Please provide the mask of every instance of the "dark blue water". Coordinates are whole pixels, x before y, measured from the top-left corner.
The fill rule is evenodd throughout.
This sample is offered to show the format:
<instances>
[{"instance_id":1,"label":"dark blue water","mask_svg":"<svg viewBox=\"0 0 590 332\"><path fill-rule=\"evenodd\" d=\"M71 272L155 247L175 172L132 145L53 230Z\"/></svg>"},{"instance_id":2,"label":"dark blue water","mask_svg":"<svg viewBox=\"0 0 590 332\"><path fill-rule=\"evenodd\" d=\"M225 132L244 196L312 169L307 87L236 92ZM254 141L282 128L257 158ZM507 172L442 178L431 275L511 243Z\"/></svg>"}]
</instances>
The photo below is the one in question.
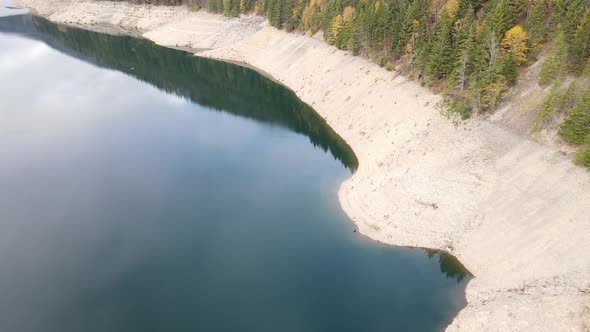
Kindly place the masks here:
<instances>
[{"instance_id":1,"label":"dark blue water","mask_svg":"<svg viewBox=\"0 0 590 332\"><path fill-rule=\"evenodd\" d=\"M0 18L0 331L28 332L113 331L430 331L442 329L464 304L465 270L451 257L423 250L386 247L358 236L337 202L337 188L357 166L353 152L316 114L289 91L250 70L225 63L195 58L186 53L163 48L143 40L109 36L61 26L25 14Z\"/></svg>"}]
</instances>

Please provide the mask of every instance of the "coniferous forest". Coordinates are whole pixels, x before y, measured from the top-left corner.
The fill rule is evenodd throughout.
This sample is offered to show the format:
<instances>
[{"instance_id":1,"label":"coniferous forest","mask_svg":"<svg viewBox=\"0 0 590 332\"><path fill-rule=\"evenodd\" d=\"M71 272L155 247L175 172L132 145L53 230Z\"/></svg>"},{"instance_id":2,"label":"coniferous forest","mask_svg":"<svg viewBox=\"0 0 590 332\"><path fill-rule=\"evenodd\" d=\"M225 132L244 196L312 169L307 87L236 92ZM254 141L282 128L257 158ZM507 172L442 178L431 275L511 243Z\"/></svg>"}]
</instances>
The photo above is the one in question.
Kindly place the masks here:
<instances>
[{"instance_id":1,"label":"coniferous forest","mask_svg":"<svg viewBox=\"0 0 590 332\"><path fill-rule=\"evenodd\" d=\"M265 15L272 26L289 31L313 34L321 31L326 42L339 48L367 58L389 70L396 69L411 78L416 79L448 97L447 110L467 119L473 112L487 112L498 107L511 86L515 85L522 70L542 57L543 61L538 84L551 90L538 114L537 125L539 129L556 117L565 118L558 132L566 142L581 146L576 160L590 168L590 88L588 83L590 74L590 0L133 0L137 2L170 5L186 5L232 16L247 12Z\"/></svg>"}]
</instances>

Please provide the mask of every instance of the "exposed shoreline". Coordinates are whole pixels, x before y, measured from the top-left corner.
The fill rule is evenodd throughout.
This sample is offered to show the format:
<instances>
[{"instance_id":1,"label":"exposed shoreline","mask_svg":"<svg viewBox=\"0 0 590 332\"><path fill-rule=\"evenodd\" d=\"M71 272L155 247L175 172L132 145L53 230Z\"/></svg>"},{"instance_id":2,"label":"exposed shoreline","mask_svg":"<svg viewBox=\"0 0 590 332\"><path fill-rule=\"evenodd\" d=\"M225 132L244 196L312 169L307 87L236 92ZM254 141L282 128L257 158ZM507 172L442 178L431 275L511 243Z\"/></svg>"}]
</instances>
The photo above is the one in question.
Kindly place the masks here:
<instances>
[{"instance_id":1,"label":"exposed shoreline","mask_svg":"<svg viewBox=\"0 0 590 332\"><path fill-rule=\"evenodd\" d=\"M190 12L184 7L165 7L79 0L13 0L14 4L31 8L54 22L71 24L101 31L110 26L145 37L161 45L201 50L197 55L245 64L260 70L291 89L305 102L312 106L352 148L360 162L359 170L340 186L339 198L343 208L362 233L375 240L388 244L444 250L456 256L475 276L466 289L468 306L455 317L448 330L480 331L484 330L579 331L590 330L590 254L590 199L590 174L577 166L555 149L527 140L485 120L475 119L457 127L441 116L435 105L443 99L417 84L367 61L331 47L316 38L283 32L270 27L259 17L227 18L202 12Z\"/></svg>"}]
</instances>

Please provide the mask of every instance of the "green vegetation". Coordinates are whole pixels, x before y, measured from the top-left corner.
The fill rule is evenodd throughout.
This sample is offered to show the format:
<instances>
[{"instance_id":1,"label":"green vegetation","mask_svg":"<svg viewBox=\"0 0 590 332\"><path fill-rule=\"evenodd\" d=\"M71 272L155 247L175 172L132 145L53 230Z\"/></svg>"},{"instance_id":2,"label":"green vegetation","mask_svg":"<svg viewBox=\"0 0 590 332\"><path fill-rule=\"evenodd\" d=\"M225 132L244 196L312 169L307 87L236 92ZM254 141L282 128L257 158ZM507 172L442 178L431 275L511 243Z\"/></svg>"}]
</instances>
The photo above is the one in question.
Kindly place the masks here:
<instances>
[{"instance_id":1,"label":"green vegetation","mask_svg":"<svg viewBox=\"0 0 590 332\"><path fill-rule=\"evenodd\" d=\"M471 110L469 106L470 105L463 101L451 101L447 103L446 103L444 107L444 111L445 111L447 115L456 114L460 116L462 120L465 120L471 117Z\"/></svg>"},{"instance_id":2,"label":"green vegetation","mask_svg":"<svg viewBox=\"0 0 590 332\"><path fill-rule=\"evenodd\" d=\"M582 144L587 141L590 136L590 87L577 96L575 103L567 112L567 116L560 128L559 132L565 141L574 144Z\"/></svg>"},{"instance_id":3,"label":"green vegetation","mask_svg":"<svg viewBox=\"0 0 590 332\"><path fill-rule=\"evenodd\" d=\"M554 85L548 95L543 102L542 107L537 116L537 127L545 126L551 120L557 118L564 118L563 122L559 127L559 135L568 143L581 146L575 158L576 162L590 168L590 86L585 89L581 89L575 81L564 89L558 85Z\"/></svg>"},{"instance_id":4,"label":"green vegetation","mask_svg":"<svg viewBox=\"0 0 590 332\"><path fill-rule=\"evenodd\" d=\"M253 12L266 15L271 25L284 29L312 33L323 31L326 42L339 48L349 50L390 68L396 63L410 76L423 79L426 84L454 97L458 96L473 109L483 111L496 107L509 86L517 82L519 67L526 65L544 43L560 33L551 63L556 63L544 69L542 84L546 85L565 76L564 60L571 72L582 73L590 56L590 0L134 0L138 2L176 5L181 3L198 6L233 17L243 12ZM574 41L567 51L566 39Z\"/></svg>"},{"instance_id":5,"label":"green vegetation","mask_svg":"<svg viewBox=\"0 0 590 332\"><path fill-rule=\"evenodd\" d=\"M444 94L451 102L447 107L447 112L460 114L462 118L468 118L473 111L484 112L498 107L509 88L517 82L520 69L533 61L547 47L551 48L541 70L539 83L552 89L539 114L537 125L545 124L556 115L566 118L559 132L566 141L575 144L586 142L582 134L588 132L588 111L577 105L585 100L580 99L572 103L570 95L574 90L560 87L569 75L574 78L590 73L590 0L130 0L137 2L174 5L185 4L232 16L247 12L265 15L271 25L282 29L312 34L322 30L326 43L367 58L390 70L397 68L403 73Z\"/></svg>"},{"instance_id":6,"label":"green vegetation","mask_svg":"<svg viewBox=\"0 0 590 332\"><path fill-rule=\"evenodd\" d=\"M554 44L549 54L543 63L540 73L539 84L545 86L551 84L560 85L566 77L567 65L567 46L565 33L561 32L554 41Z\"/></svg>"},{"instance_id":7,"label":"green vegetation","mask_svg":"<svg viewBox=\"0 0 590 332\"><path fill-rule=\"evenodd\" d=\"M590 56L590 6L588 6L583 17L576 30L571 48L570 56L571 60L571 67L572 71L576 73L580 73L584 70L587 60Z\"/></svg>"},{"instance_id":8,"label":"green vegetation","mask_svg":"<svg viewBox=\"0 0 590 332\"><path fill-rule=\"evenodd\" d=\"M575 157L575 162L579 164L587 167L590 168L590 135L588 135L583 145L578 151Z\"/></svg>"},{"instance_id":9,"label":"green vegetation","mask_svg":"<svg viewBox=\"0 0 590 332\"><path fill-rule=\"evenodd\" d=\"M549 94L543 101L541 109L537 114L537 127L539 128L548 125L548 122L558 115L563 115L573 107L575 106L576 98L579 89L576 83L571 83L566 89L562 89L559 85L554 85Z\"/></svg>"}]
</instances>

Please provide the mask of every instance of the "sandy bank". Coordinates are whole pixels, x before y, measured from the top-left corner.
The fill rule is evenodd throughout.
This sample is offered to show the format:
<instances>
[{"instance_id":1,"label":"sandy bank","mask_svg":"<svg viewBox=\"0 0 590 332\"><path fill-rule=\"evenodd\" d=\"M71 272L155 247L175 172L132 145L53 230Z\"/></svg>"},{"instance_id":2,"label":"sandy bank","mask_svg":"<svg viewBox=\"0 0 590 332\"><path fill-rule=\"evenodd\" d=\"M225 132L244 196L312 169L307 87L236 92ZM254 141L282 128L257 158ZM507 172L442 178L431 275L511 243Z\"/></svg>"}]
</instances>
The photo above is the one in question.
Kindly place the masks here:
<instances>
[{"instance_id":1,"label":"sandy bank","mask_svg":"<svg viewBox=\"0 0 590 332\"><path fill-rule=\"evenodd\" d=\"M201 12L192 13L183 8L132 5L127 3L72 0L13 0L15 4L32 8L53 21L95 28L113 25L138 33L163 45L203 50L198 55L247 63L264 71L294 90L301 99L314 107L353 148L360 162L359 170L340 187L339 196L343 207L362 233L376 240L395 245L427 247L447 250L457 256L476 277L467 288L468 307L457 316L448 330L480 331L484 330L579 331L590 327L590 174L553 149L522 138L497 125L478 119L457 127L441 116L435 106L442 99L413 82L313 38L283 32L270 27L259 17L231 19Z\"/></svg>"}]
</instances>

